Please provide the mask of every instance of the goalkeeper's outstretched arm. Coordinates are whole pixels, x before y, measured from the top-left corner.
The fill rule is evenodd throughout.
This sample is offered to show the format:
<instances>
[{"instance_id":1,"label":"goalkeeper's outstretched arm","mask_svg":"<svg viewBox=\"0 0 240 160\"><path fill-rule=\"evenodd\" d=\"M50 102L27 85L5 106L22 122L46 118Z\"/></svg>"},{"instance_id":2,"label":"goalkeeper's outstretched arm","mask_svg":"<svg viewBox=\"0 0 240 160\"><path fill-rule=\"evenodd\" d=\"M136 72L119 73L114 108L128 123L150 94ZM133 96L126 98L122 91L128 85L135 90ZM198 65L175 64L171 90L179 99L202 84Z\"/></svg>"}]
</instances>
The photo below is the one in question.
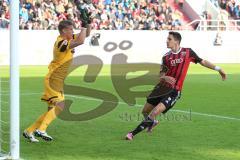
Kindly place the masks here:
<instances>
[{"instance_id":1,"label":"goalkeeper's outstretched arm","mask_svg":"<svg viewBox=\"0 0 240 160\"><path fill-rule=\"evenodd\" d=\"M88 24L87 27L86 34L86 36L87 38L90 34L91 30L91 24Z\"/></svg>"},{"instance_id":2,"label":"goalkeeper's outstretched arm","mask_svg":"<svg viewBox=\"0 0 240 160\"><path fill-rule=\"evenodd\" d=\"M87 28L83 27L81 27L81 29L80 33L76 34L76 39L71 40L70 45L70 47L71 49L80 45L84 43L85 39L85 38L89 36L91 31L91 24L89 24L85 27Z\"/></svg>"},{"instance_id":3,"label":"goalkeeper's outstretched arm","mask_svg":"<svg viewBox=\"0 0 240 160\"><path fill-rule=\"evenodd\" d=\"M71 49L76 47L84 43L86 36L87 32L87 28L83 28L82 26L80 33L76 35L76 39L71 40L70 43L70 47Z\"/></svg>"}]
</instances>

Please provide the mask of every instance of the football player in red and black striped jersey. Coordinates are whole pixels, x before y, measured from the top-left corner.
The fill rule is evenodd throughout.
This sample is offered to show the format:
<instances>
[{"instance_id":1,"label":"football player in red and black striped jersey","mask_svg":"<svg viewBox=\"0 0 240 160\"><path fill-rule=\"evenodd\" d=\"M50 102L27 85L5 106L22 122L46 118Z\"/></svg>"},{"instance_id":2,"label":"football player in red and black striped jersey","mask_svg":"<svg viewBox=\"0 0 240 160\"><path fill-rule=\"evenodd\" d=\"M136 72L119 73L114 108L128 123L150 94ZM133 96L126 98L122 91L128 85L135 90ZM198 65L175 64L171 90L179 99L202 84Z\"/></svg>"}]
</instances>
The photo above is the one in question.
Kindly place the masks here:
<instances>
[{"instance_id":1,"label":"football player in red and black striped jersey","mask_svg":"<svg viewBox=\"0 0 240 160\"><path fill-rule=\"evenodd\" d=\"M162 59L162 65L160 73L160 82L154 88L151 94L147 97L147 101L144 107L142 112L145 118L135 129L127 134L126 137L127 140L132 140L135 135L147 128L150 133L153 129L158 123L155 117L162 113L166 113L169 109L173 107L176 102L180 97L182 88L188 69L190 62L197 63L201 64L201 65L210 69L215 70L220 74L222 80L226 80L226 75L224 71L220 67L215 65L208 61L200 58L191 48L186 48L180 47L181 39L182 39L180 33L170 31L167 40L167 47L171 50L165 54Z\"/></svg>"}]
</instances>

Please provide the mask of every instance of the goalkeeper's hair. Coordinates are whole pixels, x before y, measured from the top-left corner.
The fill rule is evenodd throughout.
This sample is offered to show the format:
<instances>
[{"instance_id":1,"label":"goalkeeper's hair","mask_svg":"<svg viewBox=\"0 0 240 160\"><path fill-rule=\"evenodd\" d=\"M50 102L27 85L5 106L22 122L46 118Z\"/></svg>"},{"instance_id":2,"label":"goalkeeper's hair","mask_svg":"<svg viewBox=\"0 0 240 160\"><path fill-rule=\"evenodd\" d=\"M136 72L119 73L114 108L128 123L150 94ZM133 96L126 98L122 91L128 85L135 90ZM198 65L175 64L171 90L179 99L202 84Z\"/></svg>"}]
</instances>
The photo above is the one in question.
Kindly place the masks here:
<instances>
[{"instance_id":1,"label":"goalkeeper's hair","mask_svg":"<svg viewBox=\"0 0 240 160\"><path fill-rule=\"evenodd\" d=\"M64 20L60 22L58 26L58 29L61 34L63 32L61 31L69 26L73 26L73 22L69 20Z\"/></svg>"}]
</instances>

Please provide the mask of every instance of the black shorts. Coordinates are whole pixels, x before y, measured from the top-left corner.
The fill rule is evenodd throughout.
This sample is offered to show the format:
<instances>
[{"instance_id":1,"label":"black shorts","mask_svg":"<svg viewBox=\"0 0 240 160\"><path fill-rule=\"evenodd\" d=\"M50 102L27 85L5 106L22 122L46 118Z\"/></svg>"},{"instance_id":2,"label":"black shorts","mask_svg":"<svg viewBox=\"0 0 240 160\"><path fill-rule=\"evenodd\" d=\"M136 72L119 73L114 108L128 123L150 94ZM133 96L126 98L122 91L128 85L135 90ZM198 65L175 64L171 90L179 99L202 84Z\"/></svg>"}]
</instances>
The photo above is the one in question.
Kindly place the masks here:
<instances>
[{"instance_id":1,"label":"black shorts","mask_svg":"<svg viewBox=\"0 0 240 160\"><path fill-rule=\"evenodd\" d=\"M175 89L170 88L166 86L162 86L158 84L159 85L156 85L150 94L147 98L147 102L152 105L155 106L156 106L160 103L163 103L165 105L166 109L163 113L165 113L174 106L174 105L179 98L180 100L181 92Z\"/></svg>"}]
</instances>

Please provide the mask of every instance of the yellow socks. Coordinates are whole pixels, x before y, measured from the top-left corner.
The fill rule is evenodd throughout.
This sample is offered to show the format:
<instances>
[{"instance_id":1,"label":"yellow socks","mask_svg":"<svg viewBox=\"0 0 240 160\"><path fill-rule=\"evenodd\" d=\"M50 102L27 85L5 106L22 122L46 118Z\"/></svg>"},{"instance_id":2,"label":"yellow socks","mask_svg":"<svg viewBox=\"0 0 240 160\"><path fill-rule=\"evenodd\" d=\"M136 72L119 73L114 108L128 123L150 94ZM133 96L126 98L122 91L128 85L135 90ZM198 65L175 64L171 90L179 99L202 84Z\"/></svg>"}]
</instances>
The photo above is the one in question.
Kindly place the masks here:
<instances>
[{"instance_id":1,"label":"yellow socks","mask_svg":"<svg viewBox=\"0 0 240 160\"><path fill-rule=\"evenodd\" d=\"M56 106L54 107L47 112L43 120L42 121L42 122L38 128L38 130L43 131L45 131L51 122L55 119L56 119L57 115L59 115L62 110L61 108L60 110L60 108Z\"/></svg>"},{"instance_id":2,"label":"yellow socks","mask_svg":"<svg viewBox=\"0 0 240 160\"><path fill-rule=\"evenodd\" d=\"M41 124L44 118L47 113L48 112L46 112L42 114L31 126L26 129L27 132L30 133L31 133L37 129Z\"/></svg>"}]
</instances>

